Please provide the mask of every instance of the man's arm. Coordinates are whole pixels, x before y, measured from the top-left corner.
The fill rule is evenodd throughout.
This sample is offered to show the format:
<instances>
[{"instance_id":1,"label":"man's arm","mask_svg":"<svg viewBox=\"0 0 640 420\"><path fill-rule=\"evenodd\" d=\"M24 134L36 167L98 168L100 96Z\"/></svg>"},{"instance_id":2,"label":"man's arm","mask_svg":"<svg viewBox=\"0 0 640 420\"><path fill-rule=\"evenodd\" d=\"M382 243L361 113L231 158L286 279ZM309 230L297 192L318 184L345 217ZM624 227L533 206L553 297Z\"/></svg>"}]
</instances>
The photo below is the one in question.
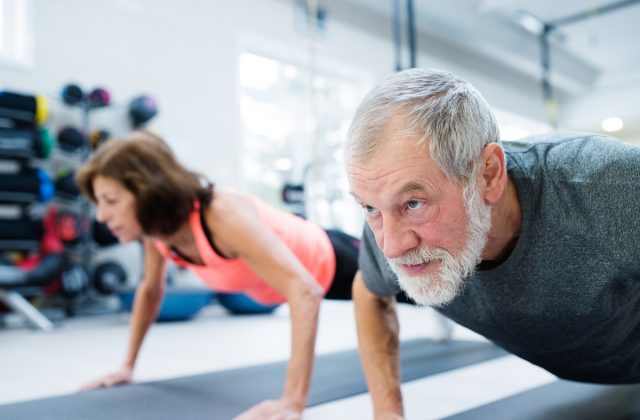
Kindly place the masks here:
<instances>
[{"instance_id":1,"label":"man's arm","mask_svg":"<svg viewBox=\"0 0 640 420\"><path fill-rule=\"evenodd\" d=\"M355 305L355 312L361 362L364 370L369 391L372 398L375 419L403 419L403 406L400 385L399 343L399 329L395 301L395 297L385 297L376 295L367 289L360 271L355 276L353 287L353 298Z\"/></svg>"}]
</instances>

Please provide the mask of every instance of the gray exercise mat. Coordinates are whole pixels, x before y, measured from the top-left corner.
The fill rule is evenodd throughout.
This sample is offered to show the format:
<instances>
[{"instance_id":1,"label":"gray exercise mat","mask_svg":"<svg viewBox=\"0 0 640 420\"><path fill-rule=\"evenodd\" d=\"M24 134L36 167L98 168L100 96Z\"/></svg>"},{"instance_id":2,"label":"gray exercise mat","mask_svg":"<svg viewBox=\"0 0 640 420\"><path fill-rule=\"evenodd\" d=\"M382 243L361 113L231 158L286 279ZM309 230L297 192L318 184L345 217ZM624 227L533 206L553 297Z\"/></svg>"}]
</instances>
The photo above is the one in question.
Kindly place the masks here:
<instances>
[{"instance_id":1,"label":"gray exercise mat","mask_svg":"<svg viewBox=\"0 0 640 420\"><path fill-rule=\"evenodd\" d=\"M550 384L541 386L515 395L447 418L451 420L474 420L478 419L509 420L515 419L522 420L623 420L640 419L640 385L600 385L579 383L567 381L558 381Z\"/></svg>"},{"instance_id":2,"label":"gray exercise mat","mask_svg":"<svg viewBox=\"0 0 640 420\"><path fill-rule=\"evenodd\" d=\"M120 420L229 419L265 399L278 398L281 393L286 369L286 361L268 364L166 380L124 386L0 406L0 419L40 419L88 420L116 419ZM484 342L453 341L441 343L425 339L418 339L401 343L403 381L407 381L489 360L506 354L503 350ZM315 405L363 393L367 391L357 352L354 350L319 356L316 361L310 394L310 405Z\"/></svg>"}]
</instances>

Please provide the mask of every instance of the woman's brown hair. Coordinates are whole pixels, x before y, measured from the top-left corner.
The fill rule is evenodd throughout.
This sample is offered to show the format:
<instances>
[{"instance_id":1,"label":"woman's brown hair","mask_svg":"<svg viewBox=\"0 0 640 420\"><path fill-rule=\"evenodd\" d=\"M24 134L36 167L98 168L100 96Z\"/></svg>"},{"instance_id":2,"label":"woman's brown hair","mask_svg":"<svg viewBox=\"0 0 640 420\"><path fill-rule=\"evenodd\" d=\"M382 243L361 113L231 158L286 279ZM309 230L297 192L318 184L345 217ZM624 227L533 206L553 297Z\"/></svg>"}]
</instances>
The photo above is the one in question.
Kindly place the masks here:
<instances>
[{"instance_id":1,"label":"woman's brown hair","mask_svg":"<svg viewBox=\"0 0 640 420\"><path fill-rule=\"evenodd\" d=\"M176 158L169 146L159 137L147 132L137 131L126 138L109 140L96 151L90 159L78 172L75 179L82 193L96 202L93 186L94 177L101 176L117 180L135 196L137 218L145 234L156 235L171 235L188 219L189 214L194 208L194 201L198 200L204 205L208 205L213 196L213 185L203 176L184 167Z\"/></svg>"}]
</instances>

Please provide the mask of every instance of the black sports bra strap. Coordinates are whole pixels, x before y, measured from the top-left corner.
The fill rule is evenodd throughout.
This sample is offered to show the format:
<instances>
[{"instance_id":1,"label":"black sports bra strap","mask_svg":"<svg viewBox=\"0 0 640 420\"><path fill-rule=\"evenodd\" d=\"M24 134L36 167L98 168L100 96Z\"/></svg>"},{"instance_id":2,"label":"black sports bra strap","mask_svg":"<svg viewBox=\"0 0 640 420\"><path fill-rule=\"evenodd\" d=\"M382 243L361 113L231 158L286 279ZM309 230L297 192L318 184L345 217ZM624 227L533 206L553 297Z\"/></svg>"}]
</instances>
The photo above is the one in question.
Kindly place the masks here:
<instances>
[{"instance_id":1,"label":"black sports bra strap","mask_svg":"<svg viewBox=\"0 0 640 420\"><path fill-rule=\"evenodd\" d=\"M215 253L222 258L227 259L219 250L216 246L213 240L213 237L209 228L206 222L205 211L209 204L206 204L201 202L200 207L200 222L204 233L206 237L209 244Z\"/></svg>"}]
</instances>

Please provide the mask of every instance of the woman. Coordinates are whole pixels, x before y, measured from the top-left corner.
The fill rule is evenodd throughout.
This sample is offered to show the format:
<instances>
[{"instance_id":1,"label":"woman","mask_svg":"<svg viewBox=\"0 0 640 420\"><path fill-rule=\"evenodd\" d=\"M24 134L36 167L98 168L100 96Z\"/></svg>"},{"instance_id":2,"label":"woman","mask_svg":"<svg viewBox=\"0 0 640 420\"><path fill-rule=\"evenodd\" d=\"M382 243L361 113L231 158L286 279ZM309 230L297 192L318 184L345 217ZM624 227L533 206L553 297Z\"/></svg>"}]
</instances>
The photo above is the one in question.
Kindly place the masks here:
<instances>
[{"instance_id":1,"label":"woman","mask_svg":"<svg viewBox=\"0 0 640 420\"><path fill-rule=\"evenodd\" d=\"M306 404L312 368L320 302L322 298L350 299L352 279L357 269L357 240L341 232L326 232L315 224L269 206L255 197L231 190L217 190L201 176L182 166L162 139L146 132L134 132L128 139L111 139L98 150L78 173L76 180L83 193L96 203L96 219L106 224L122 243L142 238L144 247L144 277L137 290L133 311L128 353L123 366L116 372L84 386L84 390L130 382L139 350L148 328L154 321L163 297L166 258L190 268L212 289L223 292L242 292L258 302L267 305L288 302L292 321L292 351L288 366L284 392L280 400L263 402L244 413L243 418L299 417Z\"/></svg>"}]
</instances>

